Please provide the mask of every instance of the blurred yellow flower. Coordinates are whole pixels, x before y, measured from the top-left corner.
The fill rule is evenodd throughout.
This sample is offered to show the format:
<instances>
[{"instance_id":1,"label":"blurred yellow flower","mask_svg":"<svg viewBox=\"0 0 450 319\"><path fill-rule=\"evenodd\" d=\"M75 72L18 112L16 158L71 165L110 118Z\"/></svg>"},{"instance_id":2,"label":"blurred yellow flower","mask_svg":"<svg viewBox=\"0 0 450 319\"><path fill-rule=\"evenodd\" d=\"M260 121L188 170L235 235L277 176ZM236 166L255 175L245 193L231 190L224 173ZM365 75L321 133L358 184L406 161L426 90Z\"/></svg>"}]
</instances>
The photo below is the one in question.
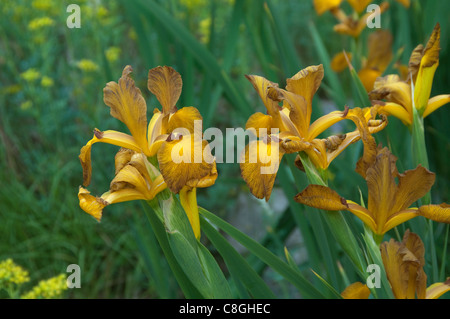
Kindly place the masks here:
<instances>
[{"instance_id":1,"label":"blurred yellow flower","mask_svg":"<svg viewBox=\"0 0 450 319\"><path fill-rule=\"evenodd\" d=\"M30 82L34 81L41 77L41 76L40 72L36 69L35 68L31 68L27 70L20 75L25 81Z\"/></svg>"},{"instance_id":2,"label":"blurred yellow flower","mask_svg":"<svg viewBox=\"0 0 450 319\"><path fill-rule=\"evenodd\" d=\"M54 25L54 20L48 17L43 17L39 18L36 18L30 21L29 25L28 23L28 28L31 30L35 30L50 26Z\"/></svg>"},{"instance_id":3,"label":"blurred yellow flower","mask_svg":"<svg viewBox=\"0 0 450 319\"><path fill-rule=\"evenodd\" d=\"M91 60L87 59L83 59L79 61L78 61L76 65L77 67L83 71L87 72L91 72L99 70L97 69L99 68L97 64Z\"/></svg>"},{"instance_id":4,"label":"blurred yellow flower","mask_svg":"<svg viewBox=\"0 0 450 319\"><path fill-rule=\"evenodd\" d=\"M30 280L28 272L20 266L15 264L12 259L8 258L0 263L0 287L6 285L10 284L14 284L19 285L29 281Z\"/></svg>"},{"instance_id":5,"label":"blurred yellow flower","mask_svg":"<svg viewBox=\"0 0 450 319\"><path fill-rule=\"evenodd\" d=\"M117 47L109 47L105 52L106 57L109 62L113 62L118 60L120 56L121 52L121 48Z\"/></svg>"},{"instance_id":6,"label":"blurred yellow flower","mask_svg":"<svg viewBox=\"0 0 450 319\"><path fill-rule=\"evenodd\" d=\"M33 105L32 101L31 100L27 100L20 104L20 109L22 110L26 110L30 109Z\"/></svg>"},{"instance_id":7,"label":"blurred yellow flower","mask_svg":"<svg viewBox=\"0 0 450 319\"><path fill-rule=\"evenodd\" d=\"M200 41L203 43L207 43L209 40L210 35L211 19L212 18L208 17L200 21L199 25Z\"/></svg>"},{"instance_id":8,"label":"blurred yellow flower","mask_svg":"<svg viewBox=\"0 0 450 319\"><path fill-rule=\"evenodd\" d=\"M192 9L196 9L196 8L204 6L207 2L204 0L180 0L180 3L187 8L191 10Z\"/></svg>"},{"instance_id":9,"label":"blurred yellow flower","mask_svg":"<svg viewBox=\"0 0 450 319\"><path fill-rule=\"evenodd\" d=\"M66 276L64 274L60 274L60 275L53 277L49 279L40 281L36 286L32 288L32 290L26 293L21 296L22 299L53 299L62 297L64 291L68 289L66 280Z\"/></svg>"},{"instance_id":10,"label":"blurred yellow flower","mask_svg":"<svg viewBox=\"0 0 450 319\"><path fill-rule=\"evenodd\" d=\"M9 94L15 94L19 92L23 88L18 84L14 84L16 85L5 86L7 87L2 88L1 93L6 95Z\"/></svg>"},{"instance_id":11,"label":"blurred yellow flower","mask_svg":"<svg viewBox=\"0 0 450 319\"><path fill-rule=\"evenodd\" d=\"M53 79L47 76L43 76L41 80L41 85L44 87L50 87L54 85L54 83Z\"/></svg>"},{"instance_id":12,"label":"blurred yellow flower","mask_svg":"<svg viewBox=\"0 0 450 319\"><path fill-rule=\"evenodd\" d=\"M54 2L51 0L34 0L32 3L32 7L39 10L46 11L50 9L54 6Z\"/></svg>"}]
</instances>

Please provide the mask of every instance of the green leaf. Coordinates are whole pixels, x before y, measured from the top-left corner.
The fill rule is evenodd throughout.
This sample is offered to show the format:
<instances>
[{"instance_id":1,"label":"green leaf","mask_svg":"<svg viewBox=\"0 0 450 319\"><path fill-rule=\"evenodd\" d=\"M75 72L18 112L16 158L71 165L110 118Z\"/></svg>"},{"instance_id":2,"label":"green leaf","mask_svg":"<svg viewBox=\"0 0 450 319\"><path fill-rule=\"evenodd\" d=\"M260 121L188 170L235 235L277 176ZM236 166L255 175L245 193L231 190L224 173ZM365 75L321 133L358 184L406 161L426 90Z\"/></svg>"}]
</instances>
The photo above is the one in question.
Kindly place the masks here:
<instances>
[{"instance_id":1,"label":"green leaf","mask_svg":"<svg viewBox=\"0 0 450 319\"><path fill-rule=\"evenodd\" d=\"M250 297L260 299L272 299L277 298L259 275L252 269L248 263L235 249L213 226L208 223L202 215L201 217L201 227L208 238L217 250L224 260L227 267L232 277L235 281L241 298L246 298Z\"/></svg>"},{"instance_id":2,"label":"green leaf","mask_svg":"<svg viewBox=\"0 0 450 319\"><path fill-rule=\"evenodd\" d=\"M236 240L263 261L275 271L285 278L288 281L295 285L302 295L306 298L314 298L325 299L324 295L316 288L302 275L293 269L278 257L254 240L220 218L206 210L199 207L199 212L214 224Z\"/></svg>"}]
</instances>

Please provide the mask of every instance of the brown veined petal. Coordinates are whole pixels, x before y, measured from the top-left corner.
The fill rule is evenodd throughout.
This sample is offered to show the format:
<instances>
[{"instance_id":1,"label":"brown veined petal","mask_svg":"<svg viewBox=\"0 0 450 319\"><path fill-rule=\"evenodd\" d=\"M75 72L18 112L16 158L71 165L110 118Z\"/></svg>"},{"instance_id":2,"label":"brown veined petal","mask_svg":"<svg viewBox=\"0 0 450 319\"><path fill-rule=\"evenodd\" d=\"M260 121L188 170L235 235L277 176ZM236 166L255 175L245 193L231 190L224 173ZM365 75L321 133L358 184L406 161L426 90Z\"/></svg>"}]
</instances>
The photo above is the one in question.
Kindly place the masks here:
<instances>
[{"instance_id":1,"label":"brown veined petal","mask_svg":"<svg viewBox=\"0 0 450 319\"><path fill-rule=\"evenodd\" d=\"M425 47L423 56L420 65L415 84L414 93L414 100L415 106L422 114L427 106L430 95L435 72L439 63L440 39L440 26L438 22L435 27L426 47Z\"/></svg>"},{"instance_id":2,"label":"brown veined petal","mask_svg":"<svg viewBox=\"0 0 450 319\"><path fill-rule=\"evenodd\" d=\"M415 169L405 171L404 173L398 175L398 182L399 180L395 201L395 205L392 207L393 213L409 208L413 203L421 198L427 194L430 190L435 181L435 174L430 171L419 164Z\"/></svg>"},{"instance_id":3,"label":"brown veined petal","mask_svg":"<svg viewBox=\"0 0 450 319\"><path fill-rule=\"evenodd\" d=\"M333 56L335 57L333 57L330 65L332 70L336 72L341 72L348 67L348 65L347 58L348 58L348 62L352 60L352 55L349 51L348 53L340 52L338 53ZM347 55L347 57L346 59L345 55Z\"/></svg>"},{"instance_id":4,"label":"brown veined petal","mask_svg":"<svg viewBox=\"0 0 450 319\"><path fill-rule=\"evenodd\" d=\"M211 154L207 140L198 139L195 135L184 135L179 139L173 140L169 140L163 143L159 149L157 155L160 170L168 187L174 193L178 193L184 186L199 180L211 174L214 168L214 158Z\"/></svg>"},{"instance_id":5,"label":"brown veined petal","mask_svg":"<svg viewBox=\"0 0 450 319\"><path fill-rule=\"evenodd\" d=\"M429 99L428 103L424 112L423 115L424 119L426 117L439 108L444 105L448 103L450 103L450 94L446 94L444 95L439 95Z\"/></svg>"},{"instance_id":6,"label":"brown veined petal","mask_svg":"<svg viewBox=\"0 0 450 319\"><path fill-rule=\"evenodd\" d=\"M420 43L411 53L408 65L408 73L411 74L411 78L408 80L411 80L414 84L416 81L417 75L419 70L421 61L424 53L424 46Z\"/></svg>"},{"instance_id":7,"label":"brown veined petal","mask_svg":"<svg viewBox=\"0 0 450 319\"><path fill-rule=\"evenodd\" d=\"M443 294L449 291L450 291L450 277L448 278L447 278L445 282L437 283L431 285L427 288L426 293L426 299L436 299L440 298Z\"/></svg>"},{"instance_id":8,"label":"brown veined petal","mask_svg":"<svg viewBox=\"0 0 450 319\"><path fill-rule=\"evenodd\" d=\"M360 282L355 282L347 287L341 294L341 295L343 299L368 299L370 295L370 290L367 285Z\"/></svg>"},{"instance_id":9,"label":"brown veined petal","mask_svg":"<svg viewBox=\"0 0 450 319\"><path fill-rule=\"evenodd\" d=\"M377 30L369 35L368 42L368 54L366 68L373 68L381 72L380 74L384 72L390 63L393 55L392 50L392 43L393 39L391 33L387 30Z\"/></svg>"},{"instance_id":10,"label":"brown veined petal","mask_svg":"<svg viewBox=\"0 0 450 319\"><path fill-rule=\"evenodd\" d=\"M123 71L122 76L117 83L112 81L106 84L105 88L103 89L104 97L104 103L110 107L110 115L123 122L128 128L134 139L144 153L148 154L147 127L147 108L146 103L141 93L140 89L135 86L135 83L130 74L132 70L131 66L126 66Z\"/></svg>"},{"instance_id":11,"label":"brown veined petal","mask_svg":"<svg viewBox=\"0 0 450 319\"><path fill-rule=\"evenodd\" d=\"M190 187L200 188L204 188L212 186L215 182L218 176L217 168L216 166L216 162L213 162L213 167L210 173L204 177L200 179L192 180L188 181L187 185Z\"/></svg>"},{"instance_id":12,"label":"brown veined petal","mask_svg":"<svg viewBox=\"0 0 450 319\"><path fill-rule=\"evenodd\" d=\"M418 214L427 218L435 221L438 222L450 224L450 205L446 203L443 203L439 205L436 204L432 205L425 205L421 206L418 210Z\"/></svg>"},{"instance_id":13,"label":"brown veined petal","mask_svg":"<svg viewBox=\"0 0 450 319\"><path fill-rule=\"evenodd\" d=\"M254 129L257 137L263 137L271 133L272 125L272 117L269 115L259 112L252 114L247 121L245 126L245 130Z\"/></svg>"},{"instance_id":14,"label":"brown veined petal","mask_svg":"<svg viewBox=\"0 0 450 319\"><path fill-rule=\"evenodd\" d=\"M192 134L198 134L201 136L203 130L202 127L202 123L203 119L200 113L197 108L193 107L183 107L174 113L170 115L167 128L167 133L171 133L177 129L181 128L186 129Z\"/></svg>"},{"instance_id":15,"label":"brown veined petal","mask_svg":"<svg viewBox=\"0 0 450 319\"><path fill-rule=\"evenodd\" d=\"M267 93L269 87L276 87L279 85L273 82L272 82L261 76L255 75L244 75L251 83L263 102L266 108L268 113L274 120L274 124L279 122L279 108L278 103L270 98Z\"/></svg>"},{"instance_id":16,"label":"brown veined petal","mask_svg":"<svg viewBox=\"0 0 450 319\"><path fill-rule=\"evenodd\" d=\"M156 96L162 107L162 113L165 115L176 112L176 104L181 94L182 90L182 79L180 75L177 71L170 67L166 66L159 66L149 70L148 77L148 88L150 92Z\"/></svg>"},{"instance_id":17,"label":"brown veined petal","mask_svg":"<svg viewBox=\"0 0 450 319\"><path fill-rule=\"evenodd\" d=\"M426 291L427 277L423 269L425 265L425 248L423 243L420 237L416 234L409 231L409 228L405 233L403 237L402 243L417 259L419 263L418 270L414 273L410 274L411 280L415 280L416 284L416 293L418 299L426 299Z\"/></svg>"},{"instance_id":18,"label":"brown veined petal","mask_svg":"<svg viewBox=\"0 0 450 319\"><path fill-rule=\"evenodd\" d=\"M311 147L311 144L292 132L285 131L280 133L276 136L277 135L272 135L272 139L277 140L275 139L279 139L281 142L280 147L282 148L283 152L290 154L292 153L296 153L307 149Z\"/></svg>"},{"instance_id":19,"label":"brown veined petal","mask_svg":"<svg viewBox=\"0 0 450 319\"><path fill-rule=\"evenodd\" d=\"M310 123L311 119L312 107L312 100L320 85L324 76L324 72L323 65L322 64L318 65L313 65L301 70L293 76L286 80L286 90L301 96L305 99L306 103L306 123Z\"/></svg>"},{"instance_id":20,"label":"brown veined petal","mask_svg":"<svg viewBox=\"0 0 450 319\"><path fill-rule=\"evenodd\" d=\"M294 197L295 201L305 205L325 210L337 211L342 210L347 210L348 206L345 199L338 195L338 193L328 187L320 185L310 184L301 192Z\"/></svg>"},{"instance_id":21,"label":"brown veined petal","mask_svg":"<svg viewBox=\"0 0 450 319\"><path fill-rule=\"evenodd\" d=\"M375 160L375 163L367 169L366 178L368 189L368 210L372 212L375 218L378 228L377 233L383 232L381 231L388 218L392 212L392 208L395 204L397 191L398 188L395 182L396 169L395 164L396 159L387 148L379 150Z\"/></svg>"},{"instance_id":22,"label":"brown veined petal","mask_svg":"<svg viewBox=\"0 0 450 319\"><path fill-rule=\"evenodd\" d=\"M240 162L241 176L247 184L252 194L259 199L265 198L268 202L272 191L276 176L284 151L280 144L281 140L276 137L268 136L263 139L250 142L245 148L241 155Z\"/></svg>"},{"instance_id":23,"label":"brown veined petal","mask_svg":"<svg viewBox=\"0 0 450 319\"><path fill-rule=\"evenodd\" d=\"M122 148L116 153L115 158L115 176L121 170L130 162L132 157L135 152L135 151L129 149L123 148Z\"/></svg>"},{"instance_id":24,"label":"brown veined petal","mask_svg":"<svg viewBox=\"0 0 450 319\"><path fill-rule=\"evenodd\" d=\"M340 6L340 5L343 0L314 0L313 5L314 3L314 7L318 15L321 15L327 11L334 9Z\"/></svg>"},{"instance_id":25,"label":"brown veined petal","mask_svg":"<svg viewBox=\"0 0 450 319\"><path fill-rule=\"evenodd\" d=\"M393 102L401 105L405 108L407 112L412 114L412 110L411 89L410 85L402 81L398 75L393 74L382 77L377 78L374 84L373 90L369 92L369 97L373 100L378 100L385 99L389 102Z\"/></svg>"},{"instance_id":26,"label":"brown veined petal","mask_svg":"<svg viewBox=\"0 0 450 319\"><path fill-rule=\"evenodd\" d=\"M292 132L293 131L298 132L297 135L302 136L306 136L309 125L308 114L308 107L306 101L303 96L298 95L298 94L281 89L272 87L268 88L268 96L272 99L276 101L283 101L285 106L289 112L288 113L289 120L285 119L285 126L290 128ZM291 122L294 126L294 128L291 128Z\"/></svg>"},{"instance_id":27,"label":"brown veined petal","mask_svg":"<svg viewBox=\"0 0 450 319\"><path fill-rule=\"evenodd\" d=\"M406 248L404 244L391 239L389 242L384 242L380 245L380 249L383 262L389 282L390 282L393 293L396 299L416 299L417 277L421 268L420 262L414 254Z\"/></svg>"},{"instance_id":28,"label":"brown veined petal","mask_svg":"<svg viewBox=\"0 0 450 319\"><path fill-rule=\"evenodd\" d=\"M89 185L91 180L92 171L91 160L91 149L93 144L99 142L111 144L115 145L138 152L141 152L141 148L134 139L133 137L127 134L111 130L103 131L103 132L95 128L94 132L94 136L86 145L81 148L80 152L79 157L83 170L83 184L85 187Z\"/></svg>"}]
</instances>

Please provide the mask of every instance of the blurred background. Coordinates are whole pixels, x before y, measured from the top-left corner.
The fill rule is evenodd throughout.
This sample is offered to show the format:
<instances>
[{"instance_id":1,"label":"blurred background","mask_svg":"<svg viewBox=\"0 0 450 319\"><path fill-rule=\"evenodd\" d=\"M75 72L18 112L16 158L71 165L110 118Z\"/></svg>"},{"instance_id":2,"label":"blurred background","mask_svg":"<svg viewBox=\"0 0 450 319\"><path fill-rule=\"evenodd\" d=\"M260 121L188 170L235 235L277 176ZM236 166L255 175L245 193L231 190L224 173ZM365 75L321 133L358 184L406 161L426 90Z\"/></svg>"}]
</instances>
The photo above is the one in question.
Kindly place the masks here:
<instances>
[{"instance_id":1,"label":"blurred background","mask_svg":"<svg viewBox=\"0 0 450 319\"><path fill-rule=\"evenodd\" d=\"M171 65L183 76L183 91L177 106L197 106L204 118L204 127L232 128L245 127L245 122L252 113L265 109L244 74L259 74L284 87L286 79L308 65L325 64L324 84L315 96L313 117L338 109L343 110L345 104L355 107L349 70L337 74L330 69L330 61L334 54L350 47L350 38L332 31L337 20L328 12L320 16L316 14L311 0L135 0L85 1L18 0L0 1L0 260L11 258L30 272L30 286L40 280L65 272L69 263L81 266L82 289L69 289L66 298L180 298L180 292L162 256L139 202L128 202L106 207L101 224L79 209L77 194L82 181L82 171L78 157L80 149L90 139L94 128L127 131L123 124L109 115L109 109L103 102L102 90L107 82L118 80L125 65L132 65L134 79L147 101L149 112L160 105L147 89L147 74L149 69L159 65ZM238 164L218 164L219 176L214 186L199 191L199 205L220 216L282 256L284 244L289 244L301 268L307 268L309 260L291 214L298 206L290 205L296 190L281 186L278 178L273 195L268 203L253 199L241 177ZM399 63L407 64L414 46L426 42L437 21L441 26L440 64L434 79L432 96L450 92L450 54L449 50L450 20L450 1L413 0L408 10L396 1L389 1L390 7L381 17L381 27L393 34L393 53ZM444 106L425 120L430 169L438 175L432 191L433 202L449 202L450 109ZM357 200L364 183L353 169L362 147L355 145L347 150L331 165L332 183L342 196ZM93 148L93 179L89 190L98 196L107 190L114 171L113 157L118 148L100 143ZM410 169L409 132L397 119L391 117L388 128L377 135L377 139L397 151L399 170ZM281 298L295 297L292 287L254 261ZM65 21L71 13L65 9L72 3L81 7L81 28L68 28ZM441 242L446 235L444 227L436 227L436 241ZM372 29L365 29L359 40L364 44ZM438 256L445 256L438 243ZM342 8L349 11L349 5L344 2Z\"/></svg>"}]
</instances>

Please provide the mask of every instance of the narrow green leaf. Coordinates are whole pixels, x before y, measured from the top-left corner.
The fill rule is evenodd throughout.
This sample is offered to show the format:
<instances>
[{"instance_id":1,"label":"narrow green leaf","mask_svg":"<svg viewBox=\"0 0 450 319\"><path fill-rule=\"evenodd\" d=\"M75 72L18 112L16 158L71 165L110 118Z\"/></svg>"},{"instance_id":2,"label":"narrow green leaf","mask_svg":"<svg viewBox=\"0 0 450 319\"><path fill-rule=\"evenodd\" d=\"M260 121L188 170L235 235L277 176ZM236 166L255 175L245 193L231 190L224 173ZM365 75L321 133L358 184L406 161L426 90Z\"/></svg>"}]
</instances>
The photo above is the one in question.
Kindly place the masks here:
<instances>
[{"instance_id":1,"label":"narrow green leaf","mask_svg":"<svg viewBox=\"0 0 450 319\"><path fill-rule=\"evenodd\" d=\"M298 288L301 294L306 298L316 298L325 299L324 295L316 288L303 276L294 270L287 264L278 257L257 242L234 227L213 214L204 209L199 207L199 212L213 223L232 237L249 250L249 251L257 256L269 266Z\"/></svg>"},{"instance_id":2,"label":"narrow green leaf","mask_svg":"<svg viewBox=\"0 0 450 319\"><path fill-rule=\"evenodd\" d=\"M252 269L248 263L231 245L214 227L207 222L203 216L201 216L201 227L203 231L222 257L232 277L235 281L238 289L244 287L246 291L239 290L241 298L247 298L249 293L251 297L259 299L272 299L277 298L259 275Z\"/></svg>"}]
</instances>

